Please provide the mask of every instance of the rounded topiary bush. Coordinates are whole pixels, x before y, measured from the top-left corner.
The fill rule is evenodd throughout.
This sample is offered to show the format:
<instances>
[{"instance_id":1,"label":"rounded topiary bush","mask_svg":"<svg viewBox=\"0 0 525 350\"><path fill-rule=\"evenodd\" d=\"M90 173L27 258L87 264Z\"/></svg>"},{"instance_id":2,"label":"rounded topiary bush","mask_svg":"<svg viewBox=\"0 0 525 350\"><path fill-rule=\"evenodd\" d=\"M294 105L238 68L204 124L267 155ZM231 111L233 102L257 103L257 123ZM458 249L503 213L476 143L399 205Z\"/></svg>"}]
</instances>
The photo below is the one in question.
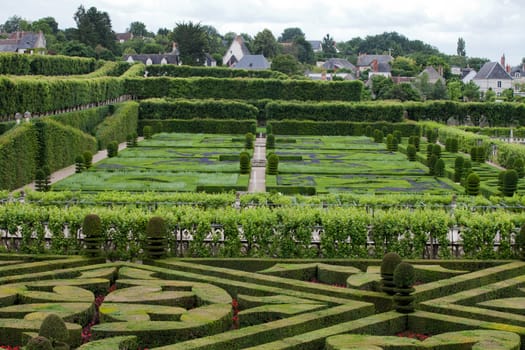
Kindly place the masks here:
<instances>
[{"instance_id":1,"label":"rounded topiary bush","mask_svg":"<svg viewBox=\"0 0 525 350\"><path fill-rule=\"evenodd\" d=\"M373 133L374 131L372 127L373 126L367 125L365 128L365 136L369 137L373 137Z\"/></svg>"},{"instance_id":2,"label":"rounded topiary bush","mask_svg":"<svg viewBox=\"0 0 525 350\"><path fill-rule=\"evenodd\" d=\"M390 253L385 254L382 260L381 266L380 270L382 279L381 287L384 292L390 295L395 294L394 288L396 287L393 281L393 275L394 271L398 264L402 261L401 257L397 253L393 252L388 252Z\"/></svg>"},{"instance_id":3,"label":"rounded topiary bush","mask_svg":"<svg viewBox=\"0 0 525 350\"><path fill-rule=\"evenodd\" d=\"M525 167L524 162L522 158L517 158L514 162L512 169L513 168L518 173L518 177L521 178L523 178L525 174Z\"/></svg>"},{"instance_id":4,"label":"rounded topiary bush","mask_svg":"<svg viewBox=\"0 0 525 350\"><path fill-rule=\"evenodd\" d=\"M116 157L118 154L118 148L119 146L117 141L112 141L108 143L107 148L107 155L109 158Z\"/></svg>"},{"instance_id":5,"label":"rounded topiary bush","mask_svg":"<svg viewBox=\"0 0 525 350\"><path fill-rule=\"evenodd\" d=\"M453 153L457 153L459 150L459 140L456 138L452 138L450 142L450 148L449 152Z\"/></svg>"},{"instance_id":6,"label":"rounded topiary bush","mask_svg":"<svg viewBox=\"0 0 525 350\"><path fill-rule=\"evenodd\" d=\"M397 293L394 297L395 308L397 312L405 313L409 313L414 312L414 308L413 303L414 298L411 294L414 290L413 285L415 281L415 274L413 266L411 264L404 262L400 262L397 266L394 271L393 278L395 286L395 292Z\"/></svg>"},{"instance_id":7,"label":"rounded topiary bush","mask_svg":"<svg viewBox=\"0 0 525 350\"><path fill-rule=\"evenodd\" d=\"M143 131L143 135L145 139L151 139L153 134L153 130L151 126L147 125L149 126L144 126Z\"/></svg>"},{"instance_id":8,"label":"rounded topiary bush","mask_svg":"<svg viewBox=\"0 0 525 350\"><path fill-rule=\"evenodd\" d=\"M245 148L248 149L253 149L254 147L254 140L255 138L253 134L249 132L245 134Z\"/></svg>"},{"instance_id":9,"label":"rounded topiary bush","mask_svg":"<svg viewBox=\"0 0 525 350\"><path fill-rule=\"evenodd\" d=\"M413 135L409 137L409 139L408 143L414 145L416 149L417 153L420 149L420 136L414 135Z\"/></svg>"},{"instance_id":10,"label":"rounded topiary bush","mask_svg":"<svg viewBox=\"0 0 525 350\"><path fill-rule=\"evenodd\" d=\"M437 162L439 159L436 155L432 154L428 160L427 165L429 169L429 175L433 176L436 175L435 170L435 166Z\"/></svg>"},{"instance_id":11,"label":"rounded topiary bush","mask_svg":"<svg viewBox=\"0 0 525 350\"><path fill-rule=\"evenodd\" d=\"M45 337L41 336L36 336L38 337L31 338L26 345L25 349L28 350L53 350L53 347L51 341Z\"/></svg>"},{"instance_id":12,"label":"rounded topiary bush","mask_svg":"<svg viewBox=\"0 0 525 350\"><path fill-rule=\"evenodd\" d=\"M266 134L268 135L273 134L273 128L271 124L267 124L266 127Z\"/></svg>"},{"instance_id":13,"label":"rounded topiary bush","mask_svg":"<svg viewBox=\"0 0 525 350\"><path fill-rule=\"evenodd\" d=\"M374 142L378 143L382 143L383 141L384 135L382 131L378 129L375 129L373 133Z\"/></svg>"},{"instance_id":14,"label":"rounded topiary bush","mask_svg":"<svg viewBox=\"0 0 525 350\"><path fill-rule=\"evenodd\" d=\"M80 173L83 171L84 167L84 158L82 155L78 155L75 159L75 173Z\"/></svg>"},{"instance_id":15,"label":"rounded topiary bush","mask_svg":"<svg viewBox=\"0 0 525 350\"><path fill-rule=\"evenodd\" d=\"M409 144L406 149L407 157L410 162L416 161L416 149L414 145L413 144Z\"/></svg>"},{"instance_id":16,"label":"rounded topiary bush","mask_svg":"<svg viewBox=\"0 0 525 350\"><path fill-rule=\"evenodd\" d=\"M394 139L396 143L396 144L400 144L402 140L402 135L400 131L399 130L395 130L393 133Z\"/></svg>"},{"instance_id":17,"label":"rounded topiary bush","mask_svg":"<svg viewBox=\"0 0 525 350\"><path fill-rule=\"evenodd\" d=\"M480 191L480 180L479 176L475 173L473 172L468 175L468 176L466 180L466 194L468 195L475 196L479 195Z\"/></svg>"},{"instance_id":18,"label":"rounded topiary bush","mask_svg":"<svg viewBox=\"0 0 525 350\"><path fill-rule=\"evenodd\" d=\"M148 258L153 259L158 259L164 257L166 254L167 243L166 232L166 227L164 219L161 217L156 216L151 218L148 222L146 229L147 241L147 247L146 251Z\"/></svg>"},{"instance_id":19,"label":"rounded topiary bush","mask_svg":"<svg viewBox=\"0 0 525 350\"><path fill-rule=\"evenodd\" d=\"M433 144L427 144L426 154L427 160L428 161L432 155L433 153Z\"/></svg>"},{"instance_id":20,"label":"rounded topiary bush","mask_svg":"<svg viewBox=\"0 0 525 350\"><path fill-rule=\"evenodd\" d=\"M243 174L248 174L250 171L250 157L248 153L246 152L241 152L239 157L240 167L240 173Z\"/></svg>"},{"instance_id":21,"label":"rounded topiary bush","mask_svg":"<svg viewBox=\"0 0 525 350\"><path fill-rule=\"evenodd\" d=\"M440 145L436 144L434 144L432 150L432 154L436 156L438 158L442 157L441 156L442 149Z\"/></svg>"},{"instance_id":22,"label":"rounded topiary bush","mask_svg":"<svg viewBox=\"0 0 525 350\"><path fill-rule=\"evenodd\" d=\"M39 330L39 336L45 337L51 341L51 345L52 343L57 342L67 343L69 339L69 332L64 321L63 322L62 318L55 314L49 314L43 320Z\"/></svg>"},{"instance_id":23,"label":"rounded topiary bush","mask_svg":"<svg viewBox=\"0 0 525 350\"><path fill-rule=\"evenodd\" d=\"M84 243L85 241L85 249L86 255L91 256L97 256L101 255L101 251L100 247L102 240L102 227L101 220L99 216L95 214L87 214L84 219L82 229L85 236Z\"/></svg>"},{"instance_id":24,"label":"rounded topiary bush","mask_svg":"<svg viewBox=\"0 0 525 350\"><path fill-rule=\"evenodd\" d=\"M269 149L274 149L275 147L275 136L272 134L268 134L266 138L266 148Z\"/></svg>"},{"instance_id":25,"label":"rounded topiary bush","mask_svg":"<svg viewBox=\"0 0 525 350\"><path fill-rule=\"evenodd\" d=\"M83 153L84 163L84 168L87 169L91 168L92 164L93 156L91 152L90 151L86 151Z\"/></svg>"},{"instance_id":26,"label":"rounded topiary bush","mask_svg":"<svg viewBox=\"0 0 525 350\"><path fill-rule=\"evenodd\" d=\"M270 175L277 175L278 173L279 158L276 154L272 153L268 156L267 163L267 173Z\"/></svg>"},{"instance_id":27,"label":"rounded topiary bush","mask_svg":"<svg viewBox=\"0 0 525 350\"><path fill-rule=\"evenodd\" d=\"M475 146L470 149L470 153L471 161L476 162L478 162L478 147L475 147Z\"/></svg>"},{"instance_id":28,"label":"rounded topiary bush","mask_svg":"<svg viewBox=\"0 0 525 350\"><path fill-rule=\"evenodd\" d=\"M464 159L462 156L458 156L455 160L454 167L455 172L454 173L454 182L458 182L457 183L461 182L462 175L463 173Z\"/></svg>"},{"instance_id":29,"label":"rounded topiary bush","mask_svg":"<svg viewBox=\"0 0 525 350\"><path fill-rule=\"evenodd\" d=\"M444 159L437 159L437 160L434 165L434 176L441 177L443 177L445 174L445 164L443 160Z\"/></svg>"},{"instance_id":30,"label":"rounded topiary bush","mask_svg":"<svg viewBox=\"0 0 525 350\"><path fill-rule=\"evenodd\" d=\"M502 191L504 196L512 197L514 194L517 190L519 177L517 171L513 169L511 169L504 172L503 181L503 186Z\"/></svg>"}]
</instances>

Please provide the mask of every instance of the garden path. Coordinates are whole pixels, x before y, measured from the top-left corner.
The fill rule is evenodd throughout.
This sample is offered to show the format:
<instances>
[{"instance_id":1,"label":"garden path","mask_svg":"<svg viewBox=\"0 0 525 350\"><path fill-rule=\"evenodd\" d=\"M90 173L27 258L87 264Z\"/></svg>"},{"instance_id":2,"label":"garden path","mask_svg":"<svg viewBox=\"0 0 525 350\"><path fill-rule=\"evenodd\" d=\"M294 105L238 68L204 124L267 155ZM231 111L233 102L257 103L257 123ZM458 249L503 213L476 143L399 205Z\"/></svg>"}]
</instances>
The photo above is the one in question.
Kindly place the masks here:
<instances>
[{"instance_id":1,"label":"garden path","mask_svg":"<svg viewBox=\"0 0 525 350\"><path fill-rule=\"evenodd\" d=\"M249 193L260 192L265 192L266 190L265 180L266 168L266 137L262 136L257 137L254 144L254 152L252 160L252 168L250 176L250 180L248 190Z\"/></svg>"}]
</instances>

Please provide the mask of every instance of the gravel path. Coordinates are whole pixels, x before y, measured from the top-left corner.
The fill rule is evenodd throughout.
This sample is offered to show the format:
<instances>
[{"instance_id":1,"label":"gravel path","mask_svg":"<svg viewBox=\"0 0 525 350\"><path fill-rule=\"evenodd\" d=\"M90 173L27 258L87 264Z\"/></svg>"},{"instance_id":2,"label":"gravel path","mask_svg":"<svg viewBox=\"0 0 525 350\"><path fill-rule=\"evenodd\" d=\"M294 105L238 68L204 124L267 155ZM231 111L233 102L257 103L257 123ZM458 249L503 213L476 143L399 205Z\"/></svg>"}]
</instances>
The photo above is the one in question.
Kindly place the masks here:
<instances>
[{"instance_id":1,"label":"gravel path","mask_svg":"<svg viewBox=\"0 0 525 350\"><path fill-rule=\"evenodd\" d=\"M252 168L250 176L250 180L248 190L249 193L260 192L265 192L266 190L265 180L266 166L266 137L257 137L255 141L254 148L254 154L252 160Z\"/></svg>"}]
</instances>

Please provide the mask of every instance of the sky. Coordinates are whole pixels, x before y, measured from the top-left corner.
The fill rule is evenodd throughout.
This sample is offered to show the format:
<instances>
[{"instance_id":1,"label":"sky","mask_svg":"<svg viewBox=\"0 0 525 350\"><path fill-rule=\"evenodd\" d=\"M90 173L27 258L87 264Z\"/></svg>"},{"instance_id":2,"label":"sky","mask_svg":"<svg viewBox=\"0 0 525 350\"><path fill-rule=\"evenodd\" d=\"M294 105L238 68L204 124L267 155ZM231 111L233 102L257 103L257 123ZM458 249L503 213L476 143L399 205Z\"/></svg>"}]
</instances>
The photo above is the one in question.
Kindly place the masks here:
<instances>
[{"instance_id":1,"label":"sky","mask_svg":"<svg viewBox=\"0 0 525 350\"><path fill-rule=\"evenodd\" d=\"M83 5L86 9L93 6L110 14L114 32L124 32L132 21L142 21L149 31L156 32L158 28L174 28L177 23L190 21L213 26L222 34L229 32L247 33L253 36L264 29L270 29L276 38L287 28L300 27L308 40L321 40L328 33L337 42L394 31L412 40L420 40L437 48L445 54L456 54L458 37L465 39L467 56L488 58L492 61L500 61L501 55L505 55L507 64L518 65L525 56L525 45L522 49L525 18L525 0L376 0L372 1L358 0L223 0L219 1L203 0L34 0L0 0L0 23L4 23L10 16L17 15L30 21L49 16L55 17L61 29L77 26L72 17L79 6Z\"/></svg>"}]
</instances>

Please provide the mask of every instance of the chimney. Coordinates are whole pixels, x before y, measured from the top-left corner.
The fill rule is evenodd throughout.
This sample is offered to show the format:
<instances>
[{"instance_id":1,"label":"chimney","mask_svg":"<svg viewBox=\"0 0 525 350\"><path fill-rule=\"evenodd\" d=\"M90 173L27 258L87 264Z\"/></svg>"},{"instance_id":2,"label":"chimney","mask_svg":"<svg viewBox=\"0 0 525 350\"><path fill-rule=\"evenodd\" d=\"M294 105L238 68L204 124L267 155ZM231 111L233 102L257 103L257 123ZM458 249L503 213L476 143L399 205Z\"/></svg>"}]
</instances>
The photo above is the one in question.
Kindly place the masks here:
<instances>
[{"instance_id":1,"label":"chimney","mask_svg":"<svg viewBox=\"0 0 525 350\"><path fill-rule=\"evenodd\" d=\"M374 72L378 72L379 70L378 66L378 62L377 59L374 59L371 64L372 66L373 73Z\"/></svg>"},{"instance_id":2,"label":"chimney","mask_svg":"<svg viewBox=\"0 0 525 350\"><path fill-rule=\"evenodd\" d=\"M507 73L511 74L510 73L511 71L511 67L508 63L505 68Z\"/></svg>"},{"instance_id":3,"label":"chimney","mask_svg":"<svg viewBox=\"0 0 525 350\"><path fill-rule=\"evenodd\" d=\"M442 78L443 76L443 67L441 64L438 68L438 73Z\"/></svg>"},{"instance_id":4,"label":"chimney","mask_svg":"<svg viewBox=\"0 0 525 350\"><path fill-rule=\"evenodd\" d=\"M505 67L505 55L503 54L501 58L501 61L500 62L502 67Z\"/></svg>"}]
</instances>

